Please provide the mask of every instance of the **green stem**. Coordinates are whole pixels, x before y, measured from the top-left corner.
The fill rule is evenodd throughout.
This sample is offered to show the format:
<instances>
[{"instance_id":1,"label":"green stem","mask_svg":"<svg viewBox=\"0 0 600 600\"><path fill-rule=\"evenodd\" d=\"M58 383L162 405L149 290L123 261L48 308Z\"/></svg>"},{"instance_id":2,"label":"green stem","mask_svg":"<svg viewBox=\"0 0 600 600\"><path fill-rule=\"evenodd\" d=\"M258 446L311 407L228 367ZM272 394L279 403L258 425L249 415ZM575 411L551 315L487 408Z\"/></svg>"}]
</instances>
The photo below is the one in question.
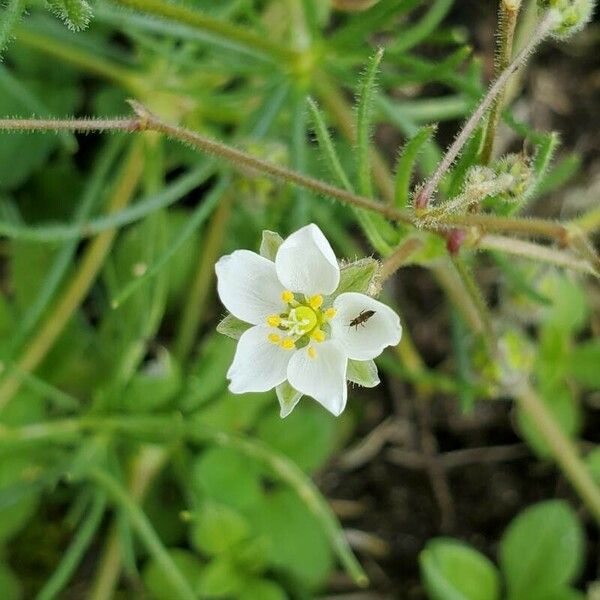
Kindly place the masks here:
<instances>
[{"instance_id":1,"label":"green stem","mask_svg":"<svg viewBox=\"0 0 600 600\"><path fill-rule=\"evenodd\" d=\"M572 442L567 438L534 390L530 386L528 382L524 381L517 386L516 395L517 402L522 410L530 416L548 444L556 461L591 513L598 524L600 524L600 490L595 483Z\"/></svg>"},{"instance_id":2,"label":"green stem","mask_svg":"<svg viewBox=\"0 0 600 600\"><path fill-rule=\"evenodd\" d=\"M124 513L149 553L161 569L165 577L177 592L180 600L196 600L196 594L167 551L148 518L138 505L116 479L104 470L93 468L88 473L88 478L104 489L114 502Z\"/></svg>"},{"instance_id":3,"label":"green stem","mask_svg":"<svg viewBox=\"0 0 600 600\"><path fill-rule=\"evenodd\" d=\"M390 277L400 268L404 265L409 258L416 252L423 247L424 243L419 237L409 237L401 243L385 260L382 265L379 274L379 286L382 286L385 282Z\"/></svg>"},{"instance_id":4,"label":"green stem","mask_svg":"<svg viewBox=\"0 0 600 600\"><path fill-rule=\"evenodd\" d=\"M141 11L145 13L175 21L213 35L227 40L235 45L255 51L277 62L290 63L297 59L297 53L292 50L281 46L271 41L265 36L259 36L245 29L227 22L212 18L196 10L192 10L182 5L164 2L160 0L112 0L114 3Z\"/></svg>"},{"instance_id":5,"label":"green stem","mask_svg":"<svg viewBox=\"0 0 600 600\"><path fill-rule=\"evenodd\" d=\"M17 371L9 372L0 383L0 411L20 388L22 379L17 372L33 372L52 347L85 297L96 277L111 247L117 231L113 229L104 232L92 241L86 250L77 269L64 292L40 329L25 349L20 358L16 363ZM112 212L124 207L131 199L136 188L142 172L143 156L140 144L134 144L124 166L121 176L109 201L107 211Z\"/></svg>"},{"instance_id":6,"label":"green stem","mask_svg":"<svg viewBox=\"0 0 600 600\"><path fill-rule=\"evenodd\" d=\"M521 0L501 0L498 16L497 51L495 66L495 78L509 66L512 56L514 35L520 8ZM488 164L493 153L494 144L505 96L505 90L502 90L492 105L487 124L480 160L482 164Z\"/></svg>"}]
</instances>

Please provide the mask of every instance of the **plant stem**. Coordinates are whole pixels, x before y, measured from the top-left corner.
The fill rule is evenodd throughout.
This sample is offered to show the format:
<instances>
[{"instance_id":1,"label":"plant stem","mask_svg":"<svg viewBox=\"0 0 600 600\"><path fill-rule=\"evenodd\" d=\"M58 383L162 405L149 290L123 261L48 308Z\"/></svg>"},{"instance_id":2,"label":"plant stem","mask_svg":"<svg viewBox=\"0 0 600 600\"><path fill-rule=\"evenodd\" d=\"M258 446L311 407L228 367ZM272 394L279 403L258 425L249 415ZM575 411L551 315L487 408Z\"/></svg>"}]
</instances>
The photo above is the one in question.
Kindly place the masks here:
<instances>
[{"instance_id":1,"label":"plant stem","mask_svg":"<svg viewBox=\"0 0 600 600\"><path fill-rule=\"evenodd\" d=\"M495 65L495 78L509 66L512 56L515 30L521 4L521 0L501 0L498 16L497 51ZM480 160L482 164L488 164L493 153L494 144L505 96L505 87L493 102L487 124Z\"/></svg>"},{"instance_id":2,"label":"plant stem","mask_svg":"<svg viewBox=\"0 0 600 600\"><path fill-rule=\"evenodd\" d=\"M456 139L447 151L434 173L418 193L415 199L415 207L421 210L425 209L444 175L452 165L462 149L498 95L503 90L513 73L524 64L539 44L544 40L555 23L555 12L549 11L541 21L527 44L504 71L498 77L492 85L479 105L463 127Z\"/></svg>"},{"instance_id":3,"label":"plant stem","mask_svg":"<svg viewBox=\"0 0 600 600\"><path fill-rule=\"evenodd\" d=\"M96 277L110 249L116 233L116 229L110 229L97 236L88 246L77 269L64 292L40 329L16 363L17 372L9 371L7 375L0 383L0 411L20 388L22 379L17 373L34 371L52 347L85 297ZM143 156L140 144L133 145L125 163L120 177L107 206L107 213L114 212L125 206L131 199L141 176L143 164Z\"/></svg>"},{"instance_id":4,"label":"plant stem","mask_svg":"<svg viewBox=\"0 0 600 600\"><path fill-rule=\"evenodd\" d=\"M94 467L88 474L89 478L106 491L118 507L122 509L147 550L162 570L164 576L178 593L178 597L182 600L196 600L196 595L189 583L185 578L167 551L149 520L130 493L122 487L118 481L107 472ZM112 595L99 595L95 593L91 595L92 600L111 599Z\"/></svg>"},{"instance_id":5,"label":"plant stem","mask_svg":"<svg viewBox=\"0 0 600 600\"><path fill-rule=\"evenodd\" d=\"M391 255L389 255L383 263L380 271L379 280L379 285L383 285L387 279L393 275L399 268L403 266L410 257L423 246L423 241L417 237L409 237L398 246Z\"/></svg>"},{"instance_id":6,"label":"plant stem","mask_svg":"<svg viewBox=\"0 0 600 600\"><path fill-rule=\"evenodd\" d=\"M246 47L278 62L289 63L297 59L297 53L292 50L281 46L271 41L266 37L260 36L240 27L224 21L212 18L196 10L192 10L182 5L164 2L160 0L111 0L117 4L138 10L156 16L172 20L208 33L220 38L223 38L239 46Z\"/></svg>"},{"instance_id":7,"label":"plant stem","mask_svg":"<svg viewBox=\"0 0 600 600\"><path fill-rule=\"evenodd\" d=\"M522 410L530 416L548 444L557 463L578 493L598 524L600 524L600 490L595 483L573 444L565 435L547 409L543 402L527 381L523 381L517 386L516 393L517 402ZM514 389L511 385L510 393L514 394Z\"/></svg>"},{"instance_id":8,"label":"plant stem","mask_svg":"<svg viewBox=\"0 0 600 600\"><path fill-rule=\"evenodd\" d=\"M571 269L592 275L599 275L588 262L577 258L563 250L559 250L530 242L502 236L490 235L485 235L477 241L476 248L486 250L498 250L507 253L555 265L561 267Z\"/></svg>"}]
</instances>

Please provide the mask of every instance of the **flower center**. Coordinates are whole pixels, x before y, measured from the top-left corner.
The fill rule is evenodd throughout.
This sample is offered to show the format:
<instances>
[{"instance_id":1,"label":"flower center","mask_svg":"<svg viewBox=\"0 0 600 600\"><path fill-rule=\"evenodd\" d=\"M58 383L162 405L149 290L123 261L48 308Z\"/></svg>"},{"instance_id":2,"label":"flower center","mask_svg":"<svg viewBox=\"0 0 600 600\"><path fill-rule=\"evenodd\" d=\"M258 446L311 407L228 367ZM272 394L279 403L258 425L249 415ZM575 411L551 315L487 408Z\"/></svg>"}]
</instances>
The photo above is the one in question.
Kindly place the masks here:
<instances>
[{"instance_id":1,"label":"flower center","mask_svg":"<svg viewBox=\"0 0 600 600\"><path fill-rule=\"evenodd\" d=\"M300 302L291 291L283 291L282 298L287 305L287 310L279 314L270 315L267 319L267 325L278 330L269 333L268 338L270 342L278 345L284 349L289 350L309 346L307 351L311 358L316 358L316 350L311 343L315 342L319 343L325 341L327 334L322 328L335 314L335 310L331 308L321 310L324 301L322 295L317 295L309 297L303 297Z\"/></svg>"}]
</instances>

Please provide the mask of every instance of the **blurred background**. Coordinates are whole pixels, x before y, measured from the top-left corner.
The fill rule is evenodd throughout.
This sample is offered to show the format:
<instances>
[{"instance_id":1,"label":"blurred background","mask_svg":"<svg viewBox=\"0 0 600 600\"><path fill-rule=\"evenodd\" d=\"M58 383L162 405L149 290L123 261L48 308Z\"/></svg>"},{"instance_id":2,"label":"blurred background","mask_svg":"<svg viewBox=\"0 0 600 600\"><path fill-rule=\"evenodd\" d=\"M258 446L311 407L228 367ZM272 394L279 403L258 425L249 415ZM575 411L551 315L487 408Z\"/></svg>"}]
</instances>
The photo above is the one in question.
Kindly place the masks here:
<instances>
[{"instance_id":1,"label":"blurred background","mask_svg":"<svg viewBox=\"0 0 600 600\"><path fill-rule=\"evenodd\" d=\"M347 410L336 420L308 397L282 422L275 393L232 395L225 379L236 342L215 332L225 312L215 293L214 262L239 247L257 251L264 228L286 235L310 221L319 224L340 258L380 257L353 210L301 190L236 170L159 134L83 134L62 133L0 133L0 599L180 598L186 587L198 598L269 600L285 598L493 600L504 596L512 568L499 549L508 526L526 507L553 499L567 500L570 513L547 531L551 547L531 561L533 573L563 550L575 563L560 582L562 592L535 592L528 583L511 600L582 599L600 568L598 530L552 459L540 434L494 381L494 367L448 294L437 265L446 258L445 242L439 239L389 280L381 298L400 313L406 333L400 348L387 350L377 361L383 383L375 389L351 388ZM385 49L373 105L373 178L377 197L386 197L399 148L425 124L439 123L439 130L417 159L414 183L429 174L493 77L497 2L408 0L350 1L189 0L178 4L119 0L94 2L7 3L0 14L6 25L18 12L0 62L0 117L129 116L128 98L137 98L159 116L233 145L253 155L331 181L306 98L317 100L344 167L354 181L355 104L364 67L379 45ZM528 342L521 360L530 363L540 393L559 425L587 454L591 471L600 478L599 430L600 294L596 280L492 252L466 256L498 330L516 332ZM548 41L512 84L513 103L497 136L496 154L539 152L541 136L557 131L555 159L525 213L567 220L597 206L600 183L598 140L600 73L600 27L597 20L567 43ZM424 549L439 536L456 538L478 553L465 572L490 571L492 583L459 596L432 591ZM313 480L332 509L371 583L362 591L342 568L332 545L337 531L303 494ZM515 40L526 40L535 22L535 2L524 2ZM527 537L525 554L544 540L535 526ZM301 469L291 474L276 461L282 456Z\"/></svg>"}]
</instances>

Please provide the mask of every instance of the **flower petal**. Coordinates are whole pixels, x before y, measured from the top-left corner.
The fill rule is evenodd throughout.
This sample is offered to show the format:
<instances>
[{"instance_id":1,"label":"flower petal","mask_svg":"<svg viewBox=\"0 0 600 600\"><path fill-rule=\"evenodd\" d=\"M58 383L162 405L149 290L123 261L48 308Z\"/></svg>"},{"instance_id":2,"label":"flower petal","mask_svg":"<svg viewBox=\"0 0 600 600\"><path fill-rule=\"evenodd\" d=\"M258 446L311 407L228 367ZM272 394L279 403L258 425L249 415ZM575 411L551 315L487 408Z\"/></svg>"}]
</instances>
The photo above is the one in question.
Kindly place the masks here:
<instances>
[{"instance_id":1,"label":"flower petal","mask_svg":"<svg viewBox=\"0 0 600 600\"><path fill-rule=\"evenodd\" d=\"M349 358L361 361L372 359L380 355L385 347L398 345L402 332L399 317L393 310L386 305L364 294L350 292L342 294L336 298L333 305L337 312L331 323L333 338L341 343ZM354 326L349 325L365 311L374 311L371 317L359 324Z\"/></svg>"},{"instance_id":2,"label":"flower petal","mask_svg":"<svg viewBox=\"0 0 600 600\"><path fill-rule=\"evenodd\" d=\"M221 257L215 266L218 282L217 286L219 297L227 309L237 318L255 325L263 323L268 315L281 312L285 307L281 295L284 289L277 277L274 263L253 252L246 250L237 250L231 254Z\"/></svg>"},{"instance_id":3,"label":"flower petal","mask_svg":"<svg viewBox=\"0 0 600 600\"><path fill-rule=\"evenodd\" d=\"M309 346L295 352L289 362L287 375L290 385L301 393L312 397L337 417L344 410L347 399L346 371L347 367L347 356L339 344L331 340L315 346L316 356L311 358L308 351Z\"/></svg>"},{"instance_id":4,"label":"flower petal","mask_svg":"<svg viewBox=\"0 0 600 600\"><path fill-rule=\"evenodd\" d=\"M291 413L302 397L302 394L293 388L288 381L286 381L276 387L276 394L280 404L280 416L282 419L286 417Z\"/></svg>"},{"instance_id":5,"label":"flower petal","mask_svg":"<svg viewBox=\"0 0 600 600\"><path fill-rule=\"evenodd\" d=\"M319 294L328 295L334 292L340 281L340 270L334 253L329 243L319 228L313 223L300 229L288 237L279 248L275 261L277 274L282 284L291 291L305 294L309 296Z\"/></svg>"},{"instance_id":6,"label":"flower petal","mask_svg":"<svg viewBox=\"0 0 600 600\"><path fill-rule=\"evenodd\" d=\"M230 381L229 390L234 393L259 392L268 391L285 381L287 376L287 367L293 352L285 350L278 345L270 342L267 336L276 330L265 325L258 325L244 332L240 338L233 361L226 376Z\"/></svg>"}]
</instances>

